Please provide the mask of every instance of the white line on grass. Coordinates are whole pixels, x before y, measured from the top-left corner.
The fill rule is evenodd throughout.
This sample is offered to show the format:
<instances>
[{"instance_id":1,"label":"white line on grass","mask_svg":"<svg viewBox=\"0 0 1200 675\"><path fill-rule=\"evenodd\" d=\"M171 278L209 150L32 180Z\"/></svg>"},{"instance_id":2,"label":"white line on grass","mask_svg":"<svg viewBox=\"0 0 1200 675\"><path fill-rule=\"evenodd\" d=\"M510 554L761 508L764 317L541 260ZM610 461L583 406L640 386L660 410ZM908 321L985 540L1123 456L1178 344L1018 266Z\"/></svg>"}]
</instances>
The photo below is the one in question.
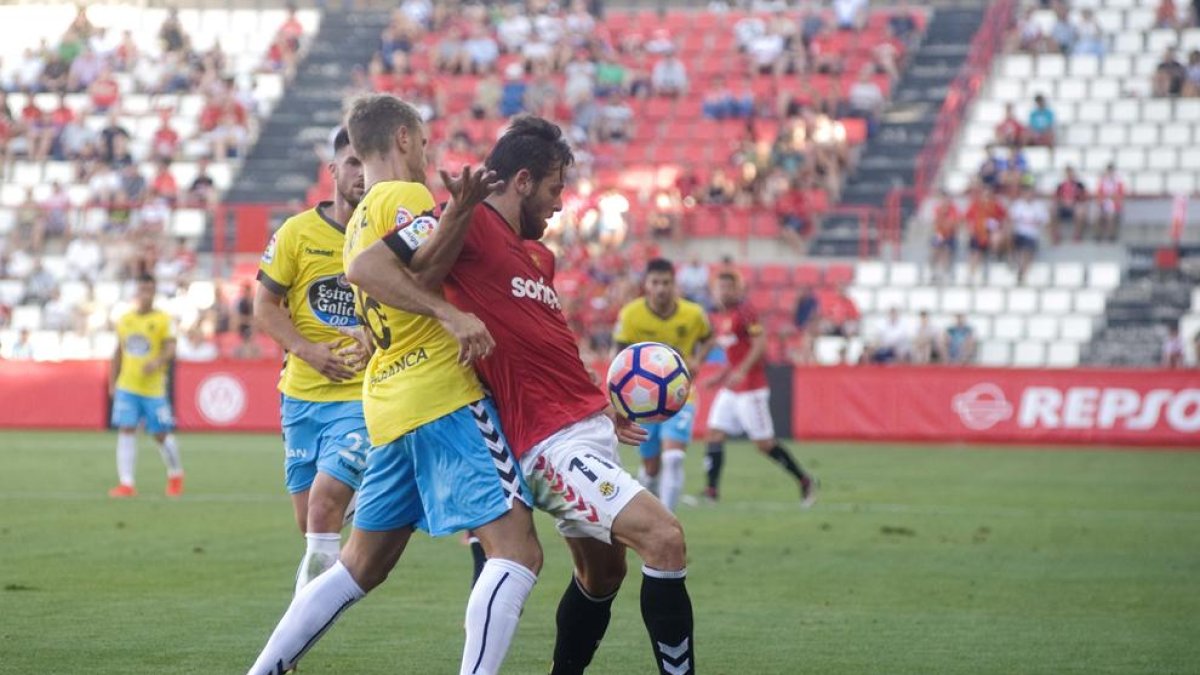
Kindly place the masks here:
<instances>
[{"instance_id":1,"label":"white line on grass","mask_svg":"<svg viewBox=\"0 0 1200 675\"><path fill-rule=\"evenodd\" d=\"M1040 518L1050 516L1078 518L1129 518L1166 517L1187 520L1200 520L1200 511L1129 509L1029 508L980 505L976 507L858 502L821 502L808 511L801 511L798 501L728 501L713 506L695 507L695 510L749 512L797 512L818 516L822 513L840 513L885 514L950 517L965 516L1027 518ZM246 493L198 493L192 492L179 499L155 495L140 496L131 501L142 501L212 503L275 503L288 501L284 494ZM0 492L0 500L19 501L114 501L103 493L39 491L35 492Z\"/></svg>"}]
</instances>

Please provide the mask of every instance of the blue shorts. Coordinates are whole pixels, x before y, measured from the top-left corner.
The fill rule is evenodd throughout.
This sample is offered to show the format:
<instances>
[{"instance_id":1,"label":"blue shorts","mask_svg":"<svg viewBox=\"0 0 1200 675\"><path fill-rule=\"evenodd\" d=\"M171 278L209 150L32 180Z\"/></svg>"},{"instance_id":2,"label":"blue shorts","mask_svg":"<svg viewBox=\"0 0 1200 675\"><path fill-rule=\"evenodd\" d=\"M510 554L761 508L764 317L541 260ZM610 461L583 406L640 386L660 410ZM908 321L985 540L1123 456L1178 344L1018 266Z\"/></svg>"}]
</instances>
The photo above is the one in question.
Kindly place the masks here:
<instances>
[{"instance_id":1,"label":"blue shorts","mask_svg":"<svg viewBox=\"0 0 1200 675\"><path fill-rule=\"evenodd\" d=\"M135 428L144 420L146 432L152 434L171 433L174 429L174 419L170 405L166 397L148 397L118 389L115 394L111 418L111 425L117 428Z\"/></svg>"},{"instance_id":2,"label":"blue shorts","mask_svg":"<svg viewBox=\"0 0 1200 675\"><path fill-rule=\"evenodd\" d=\"M661 456L663 442L668 440L681 442L686 445L691 440L695 417L695 404L688 403L676 415L661 423L644 425L649 434L649 438L639 446L639 451L642 458L647 459Z\"/></svg>"},{"instance_id":3,"label":"blue shorts","mask_svg":"<svg viewBox=\"0 0 1200 675\"><path fill-rule=\"evenodd\" d=\"M355 490L359 488L366 465L366 456L369 443L361 401L331 402L310 402L286 396L282 397L281 410L282 428L285 447L285 484L289 493L294 494L310 489L318 471L326 474Z\"/></svg>"},{"instance_id":4,"label":"blue shorts","mask_svg":"<svg viewBox=\"0 0 1200 675\"><path fill-rule=\"evenodd\" d=\"M371 448L358 499L354 528L371 531L387 531L409 526L419 527L433 536L441 536L486 525L506 514L517 500L531 506L531 493L500 429L497 412L491 400L485 398L422 426L387 444Z\"/></svg>"}]
</instances>

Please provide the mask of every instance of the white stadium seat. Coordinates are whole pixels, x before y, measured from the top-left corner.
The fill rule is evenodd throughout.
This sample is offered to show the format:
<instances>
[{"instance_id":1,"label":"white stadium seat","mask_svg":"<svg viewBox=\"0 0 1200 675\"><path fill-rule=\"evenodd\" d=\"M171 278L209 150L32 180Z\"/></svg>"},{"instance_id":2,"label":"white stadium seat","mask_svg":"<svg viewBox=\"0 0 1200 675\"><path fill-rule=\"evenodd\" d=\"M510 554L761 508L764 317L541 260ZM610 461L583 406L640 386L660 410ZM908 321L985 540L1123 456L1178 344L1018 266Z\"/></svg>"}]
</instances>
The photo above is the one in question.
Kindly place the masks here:
<instances>
[{"instance_id":1,"label":"white stadium seat","mask_svg":"<svg viewBox=\"0 0 1200 675\"><path fill-rule=\"evenodd\" d=\"M1045 365L1053 368L1073 368L1079 365L1079 344L1072 342L1055 342L1050 344L1046 356Z\"/></svg>"},{"instance_id":2,"label":"white stadium seat","mask_svg":"<svg viewBox=\"0 0 1200 675\"><path fill-rule=\"evenodd\" d=\"M908 293L905 289L889 288L881 288L876 293L876 311L885 312L894 308L903 311L908 310Z\"/></svg>"},{"instance_id":3,"label":"white stadium seat","mask_svg":"<svg viewBox=\"0 0 1200 675\"><path fill-rule=\"evenodd\" d=\"M1040 310L1043 315L1054 316L1065 315L1071 311L1071 295L1070 291L1062 289L1046 289L1041 292L1041 306Z\"/></svg>"},{"instance_id":4,"label":"white stadium seat","mask_svg":"<svg viewBox=\"0 0 1200 675\"><path fill-rule=\"evenodd\" d=\"M1080 263L1058 263L1054 268L1054 287L1059 288L1081 288L1084 284L1084 266Z\"/></svg>"},{"instance_id":5,"label":"white stadium seat","mask_svg":"<svg viewBox=\"0 0 1200 675\"><path fill-rule=\"evenodd\" d=\"M1045 366L1046 356L1046 346L1044 342L1036 341L1022 341L1015 343L1013 351L1012 364L1017 367L1023 367L1036 368Z\"/></svg>"},{"instance_id":6,"label":"white stadium seat","mask_svg":"<svg viewBox=\"0 0 1200 675\"><path fill-rule=\"evenodd\" d=\"M941 302L941 308L943 312L955 314L958 313L965 313L971 311L971 293L969 289L963 288L947 288L942 291Z\"/></svg>"},{"instance_id":7,"label":"white stadium seat","mask_svg":"<svg viewBox=\"0 0 1200 675\"><path fill-rule=\"evenodd\" d=\"M1089 264L1088 271L1088 281L1087 286L1090 288L1108 291L1114 289L1120 285L1121 277L1121 267L1119 263L1109 262L1098 262Z\"/></svg>"},{"instance_id":8,"label":"white stadium seat","mask_svg":"<svg viewBox=\"0 0 1200 675\"><path fill-rule=\"evenodd\" d=\"M1037 316L1029 319L1027 326L1027 335L1032 339L1046 341L1054 340L1058 338L1059 328L1059 321L1054 317Z\"/></svg>"},{"instance_id":9,"label":"white stadium seat","mask_svg":"<svg viewBox=\"0 0 1200 675\"><path fill-rule=\"evenodd\" d=\"M892 287L908 287L915 286L919 281L919 269L917 265L913 263L903 262L895 262L890 266L889 282Z\"/></svg>"},{"instance_id":10,"label":"white stadium seat","mask_svg":"<svg viewBox=\"0 0 1200 675\"><path fill-rule=\"evenodd\" d=\"M1045 263L1035 262L1030 265L1027 271L1025 281L1025 286L1033 288L1037 288L1044 287L1050 284L1051 278L1051 267Z\"/></svg>"},{"instance_id":11,"label":"white stadium seat","mask_svg":"<svg viewBox=\"0 0 1200 675\"><path fill-rule=\"evenodd\" d=\"M993 325L994 330L993 333L996 338L1008 340L1017 340L1025 337L1025 321L1022 317L1007 315L1003 315L996 318Z\"/></svg>"},{"instance_id":12,"label":"white stadium seat","mask_svg":"<svg viewBox=\"0 0 1200 675\"><path fill-rule=\"evenodd\" d=\"M937 289L929 287L917 287L909 290L908 305L908 309L913 312L918 312L922 311L935 312L939 311L939 294Z\"/></svg>"},{"instance_id":13,"label":"white stadium seat","mask_svg":"<svg viewBox=\"0 0 1200 675\"><path fill-rule=\"evenodd\" d=\"M1027 288L1013 288L1008 293L1007 309L1009 313L1018 314L1032 314L1038 312L1038 293L1036 290Z\"/></svg>"},{"instance_id":14,"label":"white stadium seat","mask_svg":"<svg viewBox=\"0 0 1200 675\"><path fill-rule=\"evenodd\" d=\"M979 364L985 366L1006 366L1010 364L1011 358L1011 345L1009 341L997 340L990 340L981 343L979 350Z\"/></svg>"},{"instance_id":15,"label":"white stadium seat","mask_svg":"<svg viewBox=\"0 0 1200 675\"><path fill-rule=\"evenodd\" d=\"M1074 311L1079 314L1098 315L1104 313L1105 301L1105 292L1097 290L1085 289L1077 292L1075 296Z\"/></svg>"},{"instance_id":16,"label":"white stadium seat","mask_svg":"<svg viewBox=\"0 0 1200 675\"><path fill-rule=\"evenodd\" d=\"M967 317L967 322L971 327L977 341L990 339L992 336L992 318L987 316L972 315Z\"/></svg>"},{"instance_id":17,"label":"white stadium seat","mask_svg":"<svg viewBox=\"0 0 1200 675\"><path fill-rule=\"evenodd\" d=\"M855 285L867 287L878 287L885 285L886 273L886 268L884 263L876 261L868 261L857 263L855 273Z\"/></svg>"},{"instance_id":18,"label":"white stadium seat","mask_svg":"<svg viewBox=\"0 0 1200 675\"><path fill-rule=\"evenodd\" d=\"M855 304L861 313L869 313L875 311L874 294L871 289L857 286L847 288L847 295Z\"/></svg>"},{"instance_id":19,"label":"white stadium seat","mask_svg":"<svg viewBox=\"0 0 1200 675\"><path fill-rule=\"evenodd\" d=\"M1004 290L993 288L981 288L975 290L973 299L972 310L975 314L992 315L996 315L1005 311L1005 295Z\"/></svg>"}]
</instances>

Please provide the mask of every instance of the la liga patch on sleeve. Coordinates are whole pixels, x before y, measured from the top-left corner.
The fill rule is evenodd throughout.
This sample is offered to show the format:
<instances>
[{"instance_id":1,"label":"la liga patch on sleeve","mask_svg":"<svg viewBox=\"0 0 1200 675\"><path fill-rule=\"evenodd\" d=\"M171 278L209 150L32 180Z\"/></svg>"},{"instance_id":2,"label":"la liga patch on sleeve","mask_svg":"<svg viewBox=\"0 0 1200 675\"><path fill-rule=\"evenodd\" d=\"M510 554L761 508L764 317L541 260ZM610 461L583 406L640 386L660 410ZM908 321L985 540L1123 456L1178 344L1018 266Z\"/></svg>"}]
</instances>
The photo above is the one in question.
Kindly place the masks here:
<instances>
[{"instance_id":1,"label":"la liga patch on sleeve","mask_svg":"<svg viewBox=\"0 0 1200 675\"><path fill-rule=\"evenodd\" d=\"M397 233L400 238L410 249L415 250L419 248L433 233L437 225L437 219L431 215L421 215L414 220L408 225L402 228L398 228Z\"/></svg>"}]
</instances>

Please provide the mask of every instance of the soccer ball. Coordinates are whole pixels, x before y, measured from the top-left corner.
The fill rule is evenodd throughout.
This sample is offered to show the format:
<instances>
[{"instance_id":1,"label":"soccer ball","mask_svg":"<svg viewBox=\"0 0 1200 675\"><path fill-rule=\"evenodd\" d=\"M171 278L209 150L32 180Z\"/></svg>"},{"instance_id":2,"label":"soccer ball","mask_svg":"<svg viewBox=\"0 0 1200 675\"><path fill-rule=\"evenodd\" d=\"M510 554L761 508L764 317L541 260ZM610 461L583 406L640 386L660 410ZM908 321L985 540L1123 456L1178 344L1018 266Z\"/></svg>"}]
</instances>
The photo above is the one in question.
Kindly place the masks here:
<instances>
[{"instance_id":1,"label":"soccer ball","mask_svg":"<svg viewBox=\"0 0 1200 675\"><path fill-rule=\"evenodd\" d=\"M666 420L678 413L687 402L691 388L691 376L681 356L669 346L654 342L642 342L631 345L620 352L610 366L607 376L607 385L609 396L616 410L631 421L654 423Z\"/></svg>"}]
</instances>

